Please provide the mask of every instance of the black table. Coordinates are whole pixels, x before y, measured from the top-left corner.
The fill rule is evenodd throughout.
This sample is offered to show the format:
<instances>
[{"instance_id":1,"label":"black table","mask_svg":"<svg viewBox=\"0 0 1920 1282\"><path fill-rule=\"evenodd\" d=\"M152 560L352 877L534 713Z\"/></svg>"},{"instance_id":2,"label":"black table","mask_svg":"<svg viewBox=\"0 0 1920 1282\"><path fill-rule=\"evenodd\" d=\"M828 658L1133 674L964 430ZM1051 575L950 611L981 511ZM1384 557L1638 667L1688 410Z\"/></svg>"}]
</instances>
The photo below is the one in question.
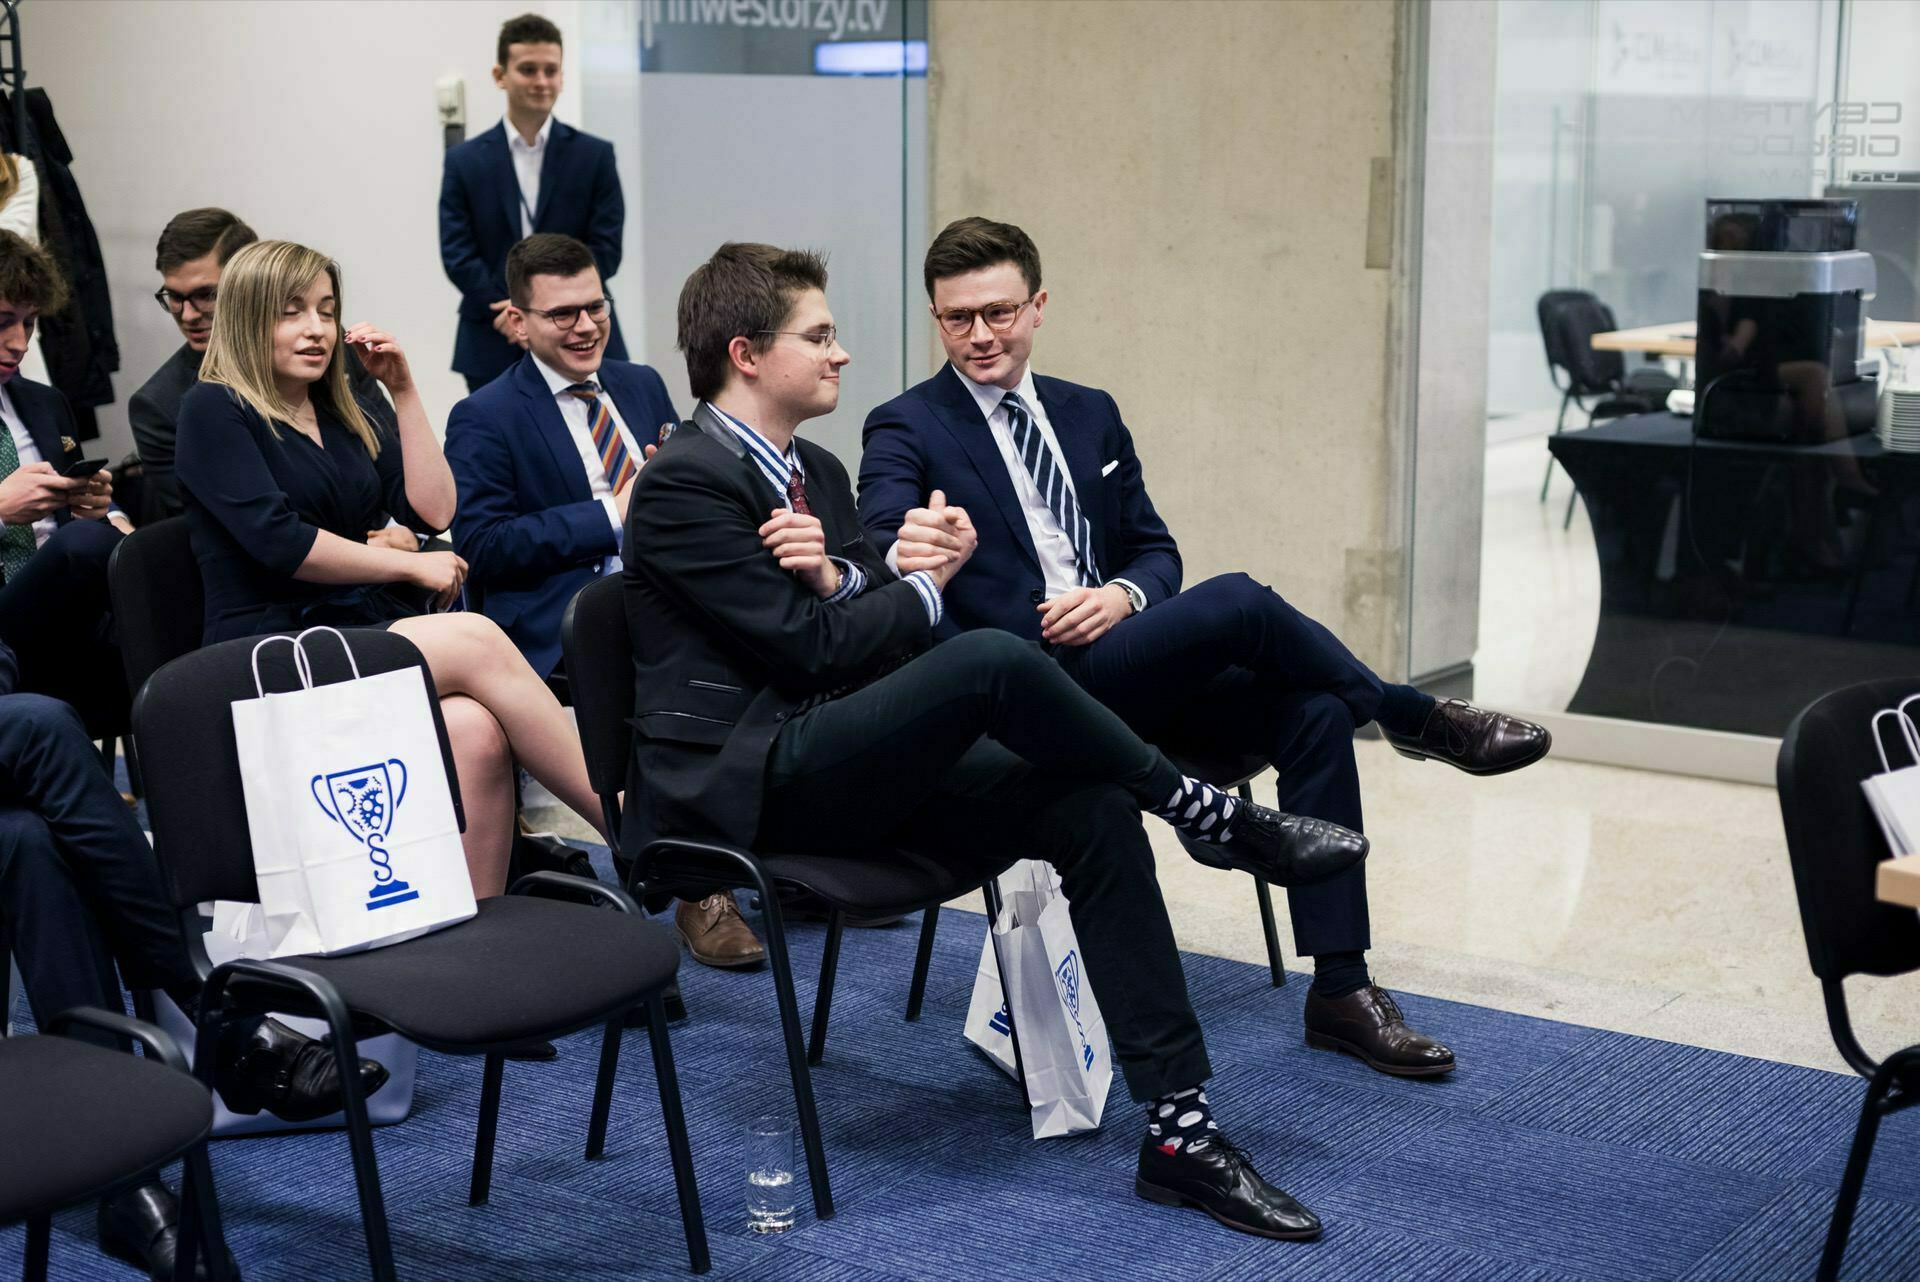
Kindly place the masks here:
<instances>
[{"instance_id":1,"label":"black table","mask_svg":"<svg viewBox=\"0 0 1920 1282\"><path fill-rule=\"evenodd\" d=\"M1586 671L1568 712L1777 736L1804 705L1831 689L1869 679L1920 676L1920 455L1887 453L1870 433L1815 445L1695 440L1688 419L1661 412L1623 418L1550 437L1548 448L1574 481L1590 515L1601 574L1601 615Z\"/></svg>"}]
</instances>

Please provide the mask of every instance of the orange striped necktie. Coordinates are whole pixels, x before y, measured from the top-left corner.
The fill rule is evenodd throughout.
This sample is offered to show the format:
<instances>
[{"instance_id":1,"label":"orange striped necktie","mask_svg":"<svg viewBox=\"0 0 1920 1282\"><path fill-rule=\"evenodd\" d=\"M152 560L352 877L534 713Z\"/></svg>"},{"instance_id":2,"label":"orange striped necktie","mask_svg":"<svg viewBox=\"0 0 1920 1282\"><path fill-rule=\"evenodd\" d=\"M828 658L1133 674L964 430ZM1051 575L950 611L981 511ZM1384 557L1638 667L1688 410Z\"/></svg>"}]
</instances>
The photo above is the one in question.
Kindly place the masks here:
<instances>
[{"instance_id":1,"label":"orange striped necktie","mask_svg":"<svg viewBox=\"0 0 1920 1282\"><path fill-rule=\"evenodd\" d=\"M591 438L610 486L617 494L634 476L637 469L606 404L600 399L596 385L590 381L571 385L564 390L586 403Z\"/></svg>"}]
</instances>

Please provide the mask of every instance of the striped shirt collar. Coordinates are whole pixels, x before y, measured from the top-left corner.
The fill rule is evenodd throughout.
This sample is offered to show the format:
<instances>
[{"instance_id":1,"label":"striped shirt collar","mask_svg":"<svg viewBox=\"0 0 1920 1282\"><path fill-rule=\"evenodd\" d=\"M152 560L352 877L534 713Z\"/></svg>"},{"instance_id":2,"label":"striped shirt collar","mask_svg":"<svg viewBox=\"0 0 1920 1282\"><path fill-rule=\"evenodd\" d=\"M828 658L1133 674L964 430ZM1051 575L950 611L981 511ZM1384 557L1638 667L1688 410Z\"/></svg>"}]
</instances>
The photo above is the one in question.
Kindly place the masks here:
<instances>
[{"instance_id":1,"label":"striped shirt collar","mask_svg":"<svg viewBox=\"0 0 1920 1282\"><path fill-rule=\"evenodd\" d=\"M798 473L804 485L805 473L797 452L790 447L784 454L758 433L709 401L705 403L712 412L743 444L748 455L784 501L787 496L790 476Z\"/></svg>"}]
</instances>

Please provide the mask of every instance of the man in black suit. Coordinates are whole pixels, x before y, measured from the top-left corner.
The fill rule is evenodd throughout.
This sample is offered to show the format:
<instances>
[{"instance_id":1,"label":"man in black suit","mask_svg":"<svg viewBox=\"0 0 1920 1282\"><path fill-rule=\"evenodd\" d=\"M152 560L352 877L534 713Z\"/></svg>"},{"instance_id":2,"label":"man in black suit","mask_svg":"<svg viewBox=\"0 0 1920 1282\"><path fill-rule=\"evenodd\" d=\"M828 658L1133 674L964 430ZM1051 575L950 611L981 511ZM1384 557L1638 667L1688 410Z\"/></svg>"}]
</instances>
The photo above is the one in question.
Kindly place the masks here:
<instances>
[{"instance_id":1,"label":"man in black suit","mask_svg":"<svg viewBox=\"0 0 1920 1282\"><path fill-rule=\"evenodd\" d=\"M73 709L43 695L15 692L17 672L13 651L0 642L0 938L10 940L35 1020L42 1027L58 1013L83 1005L121 1012L120 979L131 989L166 991L192 1018L202 988L148 841L109 778ZM231 1108L249 1113L266 1108L292 1122L321 1117L340 1108L339 1078L333 1057L324 1047L268 1018L238 1024L216 1050L216 1084ZM161 1277L172 1277L178 1210L172 1191L157 1178L101 1202L99 1226L102 1248ZM361 1061L361 1083L369 1094L385 1083L388 1071L372 1061Z\"/></svg>"},{"instance_id":2,"label":"man in black suit","mask_svg":"<svg viewBox=\"0 0 1920 1282\"><path fill-rule=\"evenodd\" d=\"M107 470L73 478L64 474L83 460L70 407L61 392L17 375L41 312L58 310L67 299L67 287L46 251L9 232L0 232L0 415L8 429L0 435L0 621L0 642L12 647L18 659L20 689L49 695L76 707L89 727L105 734L125 713L127 695L120 657L112 636L107 585L107 560L123 534L108 522L112 487Z\"/></svg>"},{"instance_id":3,"label":"man in black suit","mask_svg":"<svg viewBox=\"0 0 1920 1282\"><path fill-rule=\"evenodd\" d=\"M621 263L625 210L611 144L551 118L562 85L562 35L553 22L529 13L505 22L499 33L494 81L507 97L503 122L446 151L439 209L440 248L444 271L462 295L453 364L474 392L514 365L525 345L514 328L504 274L505 256L513 244L537 231L564 234L586 242L603 278L610 280ZM624 362L627 356L617 316L612 321L607 357Z\"/></svg>"},{"instance_id":4,"label":"man in black suit","mask_svg":"<svg viewBox=\"0 0 1920 1282\"><path fill-rule=\"evenodd\" d=\"M970 518L937 495L904 518L905 534L951 553L940 566L896 577L860 528L845 470L833 455L795 436L801 422L834 410L847 354L838 344L818 255L730 243L690 276L679 299L678 330L698 408L641 473L627 516L625 586L637 681L624 845L638 852L655 832L714 836L738 844L801 853L901 847L931 855L987 848L1017 848L1056 865L1129 1092L1150 1108L1135 1190L1150 1201L1199 1206L1230 1227L1269 1237L1312 1238L1321 1228L1312 1213L1266 1182L1213 1125L1203 1086L1211 1071L1138 815L1155 812L1192 837L1204 860L1298 885L1337 874L1365 857L1365 840L1339 827L1242 803L1181 773L1078 687L1035 644L987 629L928 648L942 613L942 591L977 543Z\"/></svg>"},{"instance_id":5,"label":"man in black suit","mask_svg":"<svg viewBox=\"0 0 1920 1282\"><path fill-rule=\"evenodd\" d=\"M968 217L945 227L927 251L924 285L950 362L931 378L871 412L859 476L861 519L897 569L932 565L944 553L892 536L903 515L940 489L977 514L986 529L980 552L949 590L949 628L994 628L1042 641L1065 673L1150 741L1177 748L1256 755L1276 767L1278 805L1358 830L1363 822L1353 731L1372 720L1406 757L1439 759L1477 776L1516 770L1544 757L1551 740L1543 727L1380 679L1325 627L1246 574L1223 574L1182 591L1179 547L1150 500L1132 437L1109 393L1033 373L1030 354L1047 305L1037 248L1020 227ZM1456 1067L1451 1049L1407 1024L1391 994L1374 984L1365 959L1370 940L1365 868L1357 865L1340 877L1289 891L1297 947L1316 962L1304 1016L1308 1043L1352 1054L1384 1074L1421 1077L1445 1074Z\"/></svg>"}]
</instances>

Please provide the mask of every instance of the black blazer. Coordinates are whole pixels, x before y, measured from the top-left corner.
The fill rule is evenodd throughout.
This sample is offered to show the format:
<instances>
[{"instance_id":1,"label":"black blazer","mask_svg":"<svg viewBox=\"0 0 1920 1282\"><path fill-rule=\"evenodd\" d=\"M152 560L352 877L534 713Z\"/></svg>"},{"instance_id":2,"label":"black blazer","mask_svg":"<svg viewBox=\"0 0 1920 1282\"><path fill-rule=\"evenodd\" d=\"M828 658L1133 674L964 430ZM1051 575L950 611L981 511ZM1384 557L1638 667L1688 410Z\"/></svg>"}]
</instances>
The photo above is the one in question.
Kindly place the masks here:
<instances>
[{"instance_id":1,"label":"black blazer","mask_svg":"<svg viewBox=\"0 0 1920 1282\"><path fill-rule=\"evenodd\" d=\"M133 395L129 403L129 419L136 450L143 466L145 498L140 520L144 522L182 514L185 509L175 472L175 435L180 404L197 381L203 355L184 342Z\"/></svg>"},{"instance_id":2,"label":"black blazer","mask_svg":"<svg viewBox=\"0 0 1920 1282\"><path fill-rule=\"evenodd\" d=\"M642 471L630 504L625 537L625 602L636 672L635 745L627 783L623 846L635 855L657 834L707 836L749 846L758 828L766 758L777 732L796 710L928 647L932 631L920 595L892 573L861 530L846 471L832 453L803 439L797 442L810 507L822 522L830 553L862 566L869 584L858 597L828 606L775 560L756 533L780 500L736 436L703 403Z\"/></svg>"},{"instance_id":3,"label":"black blazer","mask_svg":"<svg viewBox=\"0 0 1920 1282\"><path fill-rule=\"evenodd\" d=\"M507 251L522 238L521 191L503 122L446 151L439 208L440 248L445 273L462 294L453 366L461 374L489 381L512 366L522 353L493 329L490 304L507 297L503 267ZM569 235L584 242L591 251L603 282L610 282L621 264L624 208L612 144L556 120L552 124L542 164L538 206L532 217L534 231ZM625 361L627 354L616 314L605 356Z\"/></svg>"}]
</instances>

